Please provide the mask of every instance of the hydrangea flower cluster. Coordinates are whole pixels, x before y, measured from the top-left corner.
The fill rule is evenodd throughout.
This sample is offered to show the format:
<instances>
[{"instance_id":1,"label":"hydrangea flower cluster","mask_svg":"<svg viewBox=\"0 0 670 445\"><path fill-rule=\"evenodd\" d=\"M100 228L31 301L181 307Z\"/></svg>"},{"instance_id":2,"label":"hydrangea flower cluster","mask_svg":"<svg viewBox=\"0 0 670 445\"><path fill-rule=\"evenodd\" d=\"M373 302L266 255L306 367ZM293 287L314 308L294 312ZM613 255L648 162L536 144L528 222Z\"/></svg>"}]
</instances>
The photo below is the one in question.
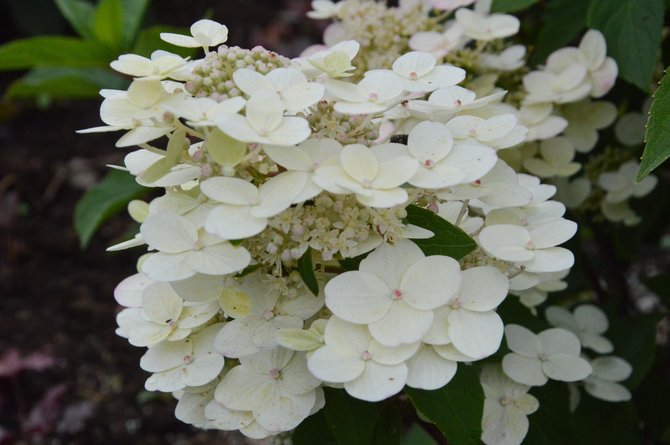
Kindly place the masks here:
<instances>
[{"instance_id":1,"label":"hydrangea flower cluster","mask_svg":"<svg viewBox=\"0 0 670 445\"><path fill-rule=\"evenodd\" d=\"M149 202L133 201L128 211L141 226L137 236L109 250L143 246L148 251L138 260L138 273L120 282L114 296L125 309L118 314L118 334L135 346L148 347L139 365L150 374L145 388L170 393L179 399L175 416L198 427L240 431L252 439L290 431L325 405L323 386L342 387L351 397L377 402L400 393L405 386L433 391L450 383L460 363L473 363L496 354L505 336L509 351L500 364L484 365L480 377L486 397L482 440L487 444L519 444L528 430L527 416L538 409L538 401L526 392L550 379L582 383L589 395L613 401L631 398L622 382L630 373L630 365L613 355L592 359L581 354L582 347L609 354L613 346L604 336L608 319L594 306L581 306L573 312L551 307L545 318L556 327L537 334L503 320L495 311L510 293L531 309L545 301L549 293L561 290L575 256L562 245L576 233L577 225L564 217L567 206L552 197L580 180L567 181L583 168L574 158L593 149L600 130L615 121L614 105L598 100L614 85L617 64L606 56L605 41L597 31L588 31L579 47L556 51L539 71L525 72L525 47L502 40L518 33L520 23L514 16L489 13L490 2L466 0L404 1L395 9L369 0L315 1L312 18L336 20L326 31L326 46L309 49L293 61L259 47L249 50L226 46L227 27L207 19L193 24L190 35L163 34L162 39L177 46L203 48L206 56L196 61L158 50L149 58L124 54L111 67L134 78L127 91L102 91L101 120L107 125L85 131L123 131L117 147L140 147L126 155L123 167L141 184L164 192ZM635 167L624 159L611 170L591 169L584 181L600 187L604 215L615 215L632 196L643 196L655 186L655 179L630 187ZM476 248L466 255L430 250L440 233L410 217L418 212L473 238Z\"/></svg>"}]
</instances>

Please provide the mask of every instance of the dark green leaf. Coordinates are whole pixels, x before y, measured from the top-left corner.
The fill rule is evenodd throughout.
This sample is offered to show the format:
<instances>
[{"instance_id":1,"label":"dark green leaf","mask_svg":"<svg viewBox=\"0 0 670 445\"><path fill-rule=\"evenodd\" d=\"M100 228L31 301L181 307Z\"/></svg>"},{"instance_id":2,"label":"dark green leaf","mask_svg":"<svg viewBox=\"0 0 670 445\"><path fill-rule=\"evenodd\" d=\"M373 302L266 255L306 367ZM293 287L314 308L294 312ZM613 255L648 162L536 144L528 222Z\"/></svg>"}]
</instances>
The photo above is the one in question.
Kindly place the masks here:
<instances>
[{"instance_id":1,"label":"dark green leaf","mask_svg":"<svg viewBox=\"0 0 670 445\"><path fill-rule=\"evenodd\" d=\"M106 70L94 68L35 68L22 78L12 83L6 91L6 98L11 99L31 97L47 95L53 98L86 98L97 97L100 89L104 88L123 89L127 87L127 81L111 72Z\"/></svg>"},{"instance_id":2,"label":"dark green leaf","mask_svg":"<svg viewBox=\"0 0 670 445\"><path fill-rule=\"evenodd\" d=\"M628 317L617 319L611 319L611 326L606 335L613 341L615 348L613 354L621 357L628 361L633 367L633 373L624 383L629 389L635 389L640 383L651 367L655 356L656 348L657 325L662 317L660 314L649 314L635 317Z\"/></svg>"},{"instance_id":3,"label":"dark green leaf","mask_svg":"<svg viewBox=\"0 0 670 445\"><path fill-rule=\"evenodd\" d=\"M450 445L479 445L481 441L481 421L483 413L484 394L480 384L477 371L474 367L460 364L455 377L443 388L431 391L408 388L404 390L420 414L433 422L448 439Z\"/></svg>"},{"instance_id":4,"label":"dark green leaf","mask_svg":"<svg viewBox=\"0 0 670 445\"><path fill-rule=\"evenodd\" d=\"M670 157L670 77L667 68L665 74L661 80L660 85L654 93L647 126L646 138L646 143L637 177L638 182Z\"/></svg>"},{"instance_id":5,"label":"dark green leaf","mask_svg":"<svg viewBox=\"0 0 670 445\"><path fill-rule=\"evenodd\" d=\"M373 445L401 445L402 427L400 411L399 407L394 403L390 402L382 403L379 419L375 427L374 438Z\"/></svg>"},{"instance_id":6,"label":"dark green leaf","mask_svg":"<svg viewBox=\"0 0 670 445\"><path fill-rule=\"evenodd\" d=\"M93 32L94 38L112 50L117 51L122 47L124 29L123 31L124 22L122 9L120 0L100 0L95 11L93 22Z\"/></svg>"},{"instance_id":7,"label":"dark green leaf","mask_svg":"<svg viewBox=\"0 0 670 445\"><path fill-rule=\"evenodd\" d=\"M407 206L407 222L431 231L436 235L427 239L413 239L412 241L416 243L426 255L444 255L459 259L472 251L476 248L476 243L463 231L431 211L414 205Z\"/></svg>"},{"instance_id":8,"label":"dark green leaf","mask_svg":"<svg viewBox=\"0 0 670 445\"><path fill-rule=\"evenodd\" d=\"M649 92L653 72L660 54L660 48L662 37L664 10L663 0L602 0L593 2L588 10L587 23L589 27L602 31L606 39L608 47L608 53L617 61L620 76L645 92Z\"/></svg>"},{"instance_id":9,"label":"dark green leaf","mask_svg":"<svg viewBox=\"0 0 670 445\"><path fill-rule=\"evenodd\" d=\"M578 445L604 444L611 445L635 445L640 443L640 438L637 431L637 415L633 402L613 403L596 399L583 392L578 408L570 417L575 439L573 444Z\"/></svg>"},{"instance_id":10,"label":"dark green leaf","mask_svg":"<svg viewBox=\"0 0 670 445\"><path fill-rule=\"evenodd\" d=\"M89 39L93 37L92 27L94 12L94 8L92 4L84 0L55 0L55 2L63 16L64 16L75 31L83 37Z\"/></svg>"},{"instance_id":11,"label":"dark green leaf","mask_svg":"<svg viewBox=\"0 0 670 445\"><path fill-rule=\"evenodd\" d=\"M312 262L312 251L309 247L298 261L298 271L304 283L311 292L317 297L319 293L319 286L314 270Z\"/></svg>"},{"instance_id":12,"label":"dark green leaf","mask_svg":"<svg viewBox=\"0 0 670 445\"><path fill-rule=\"evenodd\" d=\"M586 22L586 17L591 0L554 0L549 3L549 10L539 34L536 47L531 58L531 64L536 65L544 62L550 53L568 44L585 28Z\"/></svg>"},{"instance_id":13,"label":"dark green leaf","mask_svg":"<svg viewBox=\"0 0 670 445\"><path fill-rule=\"evenodd\" d=\"M27 69L36 66L95 67L107 67L112 57L107 49L96 43L76 38L53 36L41 36L18 40L0 46L0 70L10 70Z\"/></svg>"},{"instance_id":14,"label":"dark green leaf","mask_svg":"<svg viewBox=\"0 0 670 445\"><path fill-rule=\"evenodd\" d=\"M166 50L184 57L192 56L196 50L192 48L183 48L172 45L160 39L160 33L165 32L184 34L189 34L189 30L182 28L158 25L147 28L140 31L135 42L132 52L141 56L149 57L152 52L158 50Z\"/></svg>"},{"instance_id":15,"label":"dark green leaf","mask_svg":"<svg viewBox=\"0 0 670 445\"><path fill-rule=\"evenodd\" d=\"M527 8L539 2L539 0L493 0L491 11L494 12L513 12L522 10Z\"/></svg>"},{"instance_id":16,"label":"dark green leaf","mask_svg":"<svg viewBox=\"0 0 670 445\"><path fill-rule=\"evenodd\" d=\"M134 177L126 172L116 170L112 170L106 176L103 181L88 190L76 206L74 216L74 226L79 238L82 247L86 247L98 227L108 218L117 213L126 206L128 202L143 194L147 190L136 182Z\"/></svg>"},{"instance_id":17,"label":"dark green leaf","mask_svg":"<svg viewBox=\"0 0 670 445\"><path fill-rule=\"evenodd\" d=\"M539 410L529 416L530 427L527 435L523 442L524 445L560 445L573 444L574 440L572 428L570 419L572 415L569 410L569 404L568 389L565 383L550 381L542 387L532 388L531 393L540 401L540 406Z\"/></svg>"},{"instance_id":18,"label":"dark green leaf","mask_svg":"<svg viewBox=\"0 0 670 445\"><path fill-rule=\"evenodd\" d=\"M663 300L667 303L666 304L670 303L670 271L662 274L651 277L646 277L643 281L645 285Z\"/></svg>"},{"instance_id":19,"label":"dark green leaf","mask_svg":"<svg viewBox=\"0 0 670 445\"><path fill-rule=\"evenodd\" d=\"M380 415L380 404L361 401L350 396L342 389L324 388L326 399L326 404L323 410L330 431L339 445L373 445L376 425Z\"/></svg>"},{"instance_id":20,"label":"dark green leaf","mask_svg":"<svg viewBox=\"0 0 670 445\"><path fill-rule=\"evenodd\" d=\"M358 256L357 257L340 259L338 260L340 265L347 271L358 270L361 262L363 260L369 255L369 252Z\"/></svg>"},{"instance_id":21,"label":"dark green leaf","mask_svg":"<svg viewBox=\"0 0 670 445\"><path fill-rule=\"evenodd\" d=\"M322 445L338 445L338 443L330 433L323 409L322 410L304 420L293 432L291 437L293 445L313 445L317 444Z\"/></svg>"},{"instance_id":22,"label":"dark green leaf","mask_svg":"<svg viewBox=\"0 0 670 445\"><path fill-rule=\"evenodd\" d=\"M422 428L418 425L414 423L405 436L401 439L401 445L437 445L436 441Z\"/></svg>"},{"instance_id":23,"label":"dark green leaf","mask_svg":"<svg viewBox=\"0 0 670 445\"><path fill-rule=\"evenodd\" d=\"M128 48L132 45L136 38L141 25L148 6L151 0L121 0L122 28L122 32L121 47L125 49Z\"/></svg>"}]
</instances>

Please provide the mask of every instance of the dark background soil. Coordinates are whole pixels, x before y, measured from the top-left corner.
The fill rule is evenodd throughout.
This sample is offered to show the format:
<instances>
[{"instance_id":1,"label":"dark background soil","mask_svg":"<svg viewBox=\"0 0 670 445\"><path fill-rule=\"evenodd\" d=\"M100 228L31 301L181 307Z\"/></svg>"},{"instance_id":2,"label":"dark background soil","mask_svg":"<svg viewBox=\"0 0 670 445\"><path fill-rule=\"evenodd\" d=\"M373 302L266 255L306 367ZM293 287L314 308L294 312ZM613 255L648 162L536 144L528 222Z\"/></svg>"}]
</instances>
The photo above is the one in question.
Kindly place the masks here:
<instances>
[{"instance_id":1,"label":"dark background soil","mask_svg":"<svg viewBox=\"0 0 670 445\"><path fill-rule=\"evenodd\" d=\"M40 351L56 358L53 366L41 371L23 371L14 379L0 378L0 444L46 443L51 444L240 444L239 436L196 430L176 420L173 413L175 403L170 397L144 391L143 384L148 374L141 370L138 363L144 349L131 347L126 340L115 335L115 316L119 309L112 295L114 285L133 272L137 252L106 253L105 249L131 228L126 214L111 219L96 235L86 250L81 250L72 223L74 206L86 189L105 174L105 164L120 162L125 152L113 146L118 135L103 134L77 135L75 130L99 125L99 100L55 102L48 109L39 109L30 103L0 103L0 357L15 347L22 355ZM230 28L229 43L249 47L259 44L292 56L320 36L320 26L304 18L304 12L309 10L309 1L192 1L163 0L154 3L146 19L152 23L187 26L207 14ZM19 23L6 10L25 4L10 0L0 7L0 43L35 33L33 26ZM63 395L43 405L41 431L20 433L21 427L47 391L58 391L61 384L66 385ZM23 73L0 73L0 93L15 78ZM43 26L60 33L68 33L67 26L52 21ZM39 10L36 6L34 20L40 22Z\"/></svg>"}]
</instances>

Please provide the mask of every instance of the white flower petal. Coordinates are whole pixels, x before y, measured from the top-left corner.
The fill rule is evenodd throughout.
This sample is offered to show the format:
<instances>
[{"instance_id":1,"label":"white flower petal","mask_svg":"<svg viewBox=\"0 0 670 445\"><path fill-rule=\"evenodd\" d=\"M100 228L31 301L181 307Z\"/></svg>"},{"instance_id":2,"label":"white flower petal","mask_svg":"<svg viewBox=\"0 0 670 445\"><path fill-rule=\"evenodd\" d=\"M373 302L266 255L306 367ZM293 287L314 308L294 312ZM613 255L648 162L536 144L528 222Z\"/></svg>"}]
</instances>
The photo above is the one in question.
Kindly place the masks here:
<instances>
[{"instance_id":1,"label":"white flower petal","mask_svg":"<svg viewBox=\"0 0 670 445\"><path fill-rule=\"evenodd\" d=\"M401 391L405 384L408 372L406 364L390 366L377 364L373 361L367 361L364 372L358 377L350 381L344 383L344 387L348 394L359 399L371 402L381 401L396 394Z\"/></svg>"},{"instance_id":2,"label":"white flower petal","mask_svg":"<svg viewBox=\"0 0 670 445\"><path fill-rule=\"evenodd\" d=\"M419 350L407 363L408 373L406 384L411 387L420 389L429 390L439 389L448 383L455 375L457 368L457 362L444 359L436 353L432 347L423 345Z\"/></svg>"},{"instance_id":3,"label":"white flower petal","mask_svg":"<svg viewBox=\"0 0 670 445\"><path fill-rule=\"evenodd\" d=\"M451 311L449 315L449 336L454 347L466 355L478 359L493 355L499 348L502 340L504 329L502 321L498 315L493 311L485 312L472 312L465 309Z\"/></svg>"}]
</instances>

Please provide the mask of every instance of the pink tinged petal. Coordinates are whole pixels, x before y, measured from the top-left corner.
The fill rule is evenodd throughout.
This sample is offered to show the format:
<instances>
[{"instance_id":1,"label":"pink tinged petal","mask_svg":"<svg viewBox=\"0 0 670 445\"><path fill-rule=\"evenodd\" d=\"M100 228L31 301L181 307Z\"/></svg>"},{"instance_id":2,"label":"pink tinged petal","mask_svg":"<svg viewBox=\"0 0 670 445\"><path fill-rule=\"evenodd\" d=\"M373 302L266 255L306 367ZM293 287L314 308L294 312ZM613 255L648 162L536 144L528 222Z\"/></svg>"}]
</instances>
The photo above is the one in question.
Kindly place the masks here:
<instances>
[{"instance_id":1,"label":"pink tinged petal","mask_svg":"<svg viewBox=\"0 0 670 445\"><path fill-rule=\"evenodd\" d=\"M527 261L534 258L535 253L527 248L531 240L530 234L527 229L519 226L507 224L500 224L491 226L484 227L480 233L478 239L480 245L486 252L497 258L508 261Z\"/></svg>"},{"instance_id":2,"label":"pink tinged petal","mask_svg":"<svg viewBox=\"0 0 670 445\"><path fill-rule=\"evenodd\" d=\"M371 359L380 364L387 365L397 365L406 361L416 353L420 345L420 342L400 345L393 347L385 346L374 340L369 345L366 350L371 358Z\"/></svg>"},{"instance_id":3,"label":"pink tinged petal","mask_svg":"<svg viewBox=\"0 0 670 445\"><path fill-rule=\"evenodd\" d=\"M264 428L270 431L287 431L296 427L308 416L315 401L315 392L313 391L298 395L283 395L277 389L268 393L261 404L257 404L252 411L257 423Z\"/></svg>"},{"instance_id":4,"label":"pink tinged petal","mask_svg":"<svg viewBox=\"0 0 670 445\"><path fill-rule=\"evenodd\" d=\"M140 367L144 370L150 372L161 372L184 365L184 358L192 355L193 349L192 342L186 341L180 341L178 342L164 342L152 347L147 350L140 360Z\"/></svg>"},{"instance_id":5,"label":"pink tinged petal","mask_svg":"<svg viewBox=\"0 0 670 445\"><path fill-rule=\"evenodd\" d=\"M238 88L243 91L246 95L251 96L256 92L262 90L267 90L274 91L273 83L263 75L255 71L248 69L238 69L233 74L233 79Z\"/></svg>"},{"instance_id":6,"label":"pink tinged petal","mask_svg":"<svg viewBox=\"0 0 670 445\"><path fill-rule=\"evenodd\" d=\"M141 273L137 273L124 279L118 284L114 290L114 299L121 305L127 307L142 307L142 293L153 281L147 276Z\"/></svg>"},{"instance_id":7,"label":"pink tinged petal","mask_svg":"<svg viewBox=\"0 0 670 445\"><path fill-rule=\"evenodd\" d=\"M384 345L391 347L420 341L430 328L433 320L433 312L417 310L402 301L394 301L387 313L380 320L369 324L370 333L374 339Z\"/></svg>"},{"instance_id":8,"label":"pink tinged petal","mask_svg":"<svg viewBox=\"0 0 670 445\"><path fill-rule=\"evenodd\" d=\"M592 87L591 96L595 98L601 97L608 93L615 84L618 73L618 67L616 61L610 57L607 57L601 67L596 71L591 73L591 79Z\"/></svg>"},{"instance_id":9,"label":"pink tinged petal","mask_svg":"<svg viewBox=\"0 0 670 445\"><path fill-rule=\"evenodd\" d=\"M359 267L360 271L375 275L385 282L389 289L393 290L399 287L402 279L405 274L412 265L425 258L425 256L421 250L416 244L409 240L402 239L393 245L385 243L379 246L362 261Z\"/></svg>"},{"instance_id":10,"label":"pink tinged petal","mask_svg":"<svg viewBox=\"0 0 670 445\"><path fill-rule=\"evenodd\" d=\"M188 254L173 254L158 252L152 254L144 259L141 266L141 271L154 280L159 281L170 281L186 279L194 275L195 271L190 266L190 260Z\"/></svg>"},{"instance_id":11,"label":"pink tinged petal","mask_svg":"<svg viewBox=\"0 0 670 445\"><path fill-rule=\"evenodd\" d=\"M358 377L350 381L344 383L344 388L348 394L358 399L373 402L380 401L392 396L401 391L405 384L408 373L407 365L403 364L390 366L378 364L373 361L367 361L364 372Z\"/></svg>"},{"instance_id":12,"label":"pink tinged petal","mask_svg":"<svg viewBox=\"0 0 670 445\"><path fill-rule=\"evenodd\" d=\"M222 238L232 240L248 238L257 234L264 230L267 225L268 220L264 217L256 217L251 215L251 207L241 206L235 206L223 204L212 210L205 221L205 231L216 234Z\"/></svg>"},{"instance_id":13,"label":"pink tinged petal","mask_svg":"<svg viewBox=\"0 0 670 445\"><path fill-rule=\"evenodd\" d=\"M632 395L627 388L620 384L595 378L594 379L588 378L584 384L584 388L591 396L610 402L618 402L631 400Z\"/></svg>"},{"instance_id":14,"label":"pink tinged petal","mask_svg":"<svg viewBox=\"0 0 670 445\"><path fill-rule=\"evenodd\" d=\"M558 247L549 247L551 248L541 249L534 251L534 256L532 260L523 263L527 271L536 273L543 272L556 272L571 268L574 263L574 256L572 252L564 248Z\"/></svg>"},{"instance_id":15,"label":"pink tinged petal","mask_svg":"<svg viewBox=\"0 0 670 445\"><path fill-rule=\"evenodd\" d=\"M504 328L501 318L494 312L472 312L465 309L451 311L449 318L449 335L454 346L460 351L467 355L477 359L483 358L493 354L498 350L503 336Z\"/></svg>"},{"instance_id":16,"label":"pink tinged petal","mask_svg":"<svg viewBox=\"0 0 670 445\"><path fill-rule=\"evenodd\" d=\"M592 372L592 368L587 361L577 356L566 354L557 354L549 356L546 361L542 362L542 370L550 379L568 382L572 382L582 380L589 376Z\"/></svg>"},{"instance_id":17,"label":"pink tinged petal","mask_svg":"<svg viewBox=\"0 0 670 445\"><path fill-rule=\"evenodd\" d=\"M343 348L327 345L316 350L308 359L308 368L313 375L323 381L340 383L350 381L360 376L365 371L366 363L360 353L352 349Z\"/></svg>"},{"instance_id":18,"label":"pink tinged petal","mask_svg":"<svg viewBox=\"0 0 670 445\"><path fill-rule=\"evenodd\" d=\"M183 301L172 289L169 283L154 283L146 289L142 295L142 316L146 319L155 323L166 325L177 321L182 311Z\"/></svg>"},{"instance_id":19,"label":"pink tinged petal","mask_svg":"<svg viewBox=\"0 0 670 445\"><path fill-rule=\"evenodd\" d=\"M576 335L569 331L559 328L551 328L538 334L538 338L542 344L544 354L548 356L556 354L564 354L578 356L581 350L581 345Z\"/></svg>"},{"instance_id":20,"label":"pink tinged petal","mask_svg":"<svg viewBox=\"0 0 670 445\"><path fill-rule=\"evenodd\" d=\"M339 275L329 281L324 289L326 297L326 305L335 315L347 321L354 323L368 324L379 320L386 315L393 303L392 296L392 290L382 281L377 277L368 273L351 271Z\"/></svg>"},{"instance_id":21,"label":"pink tinged petal","mask_svg":"<svg viewBox=\"0 0 670 445\"><path fill-rule=\"evenodd\" d=\"M422 259L412 265L402 277L399 288L402 294L401 299L413 308L421 310L432 310L446 303L457 294L461 279L460 265L457 261L450 257L434 255Z\"/></svg>"},{"instance_id":22,"label":"pink tinged petal","mask_svg":"<svg viewBox=\"0 0 670 445\"><path fill-rule=\"evenodd\" d=\"M434 345L444 345L451 342L448 332L449 324L448 317L452 310L448 305L440 307L433 311L434 315L433 323L428 331L421 340L424 343Z\"/></svg>"},{"instance_id":23,"label":"pink tinged petal","mask_svg":"<svg viewBox=\"0 0 670 445\"><path fill-rule=\"evenodd\" d=\"M424 346L407 362L408 374L406 384L411 387L420 389L431 390L440 388L447 384L455 375L457 368L457 362L445 359L438 355L431 346Z\"/></svg>"},{"instance_id":24,"label":"pink tinged petal","mask_svg":"<svg viewBox=\"0 0 670 445\"><path fill-rule=\"evenodd\" d=\"M581 330L591 333L597 334L601 334L607 331L609 325L607 317L603 311L596 306L590 305L581 305L574 310L574 318Z\"/></svg>"},{"instance_id":25,"label":"pink tinged petal","mask_svg":"<svg viewBox=\"0 0 670 445\"><path fill-rule=\"evenodd\" d=\"M497 269L489 266L482 266L469 269L462 272L462 279L458 297L460 301L461 306L471 311L487 311L494 310L504 300L507 295L509 286L509 279Z\"/></svg>"},{"instance_id":26,"label":"pink tinged petal","mask_svg":"<svg viewBox=\"0 0 670 445\"><path fill-rule=\"evenodd\" d=\"M519 383L531 386L540 386L545 384L548 380L543 370L542 364L539 359L526 357L513 353L505 355L502 362L503 370L508 377Z\"/></svg>"},{"instance_id":27,"label":"pink tinged petal","mask_svg":"<svg viewBox=\"0 0 670 445\"><path fill-rule=\"evenodd\" d=\"M189 265L196 272L209 275L225 275L238 272L245 268L251 262L251 257L248 251L244 247L238 246L234 246L226 241L218 244L206 247L199 251L193 251L189 253Z\"/></svg>"},{"instance_id":28,"label":"pink tinged petal","mask_svg":"<svg viewBox=\"0 0 670 445\"><path fill-rule=\"evenodd\" d=\"M249 366L239 365L230 370L225 376L218 386L215 392L215 399L220 403L230 409L245 411L251 410L255 407L262 395L272 391L276 382L269 375L265 375L248 367Z\"/></svg>"},{"instance_id":29,"label":"pink tinged petal","mask_svg":"<svg viewBox=\"0 0 670 445\"><path fill-rule=\"evenodd\" d=\"M509 324L504 329L508 347L511 350L518 354L528 357L536 358L545 351L540 338L529 330L519 325Z\"/></svg>"},{"instance_id":30,"label":"pink tinged petal","mask_svg":"<svg viewBox=\"0 0 670 445\"><path fill-rule=\"evenodd\" d=\"M198 238L197 230L193 224L184 217L167 212L159 212L148 217L143 223L140 228L140 232L144 240L151 248L159 250L166 253L177 253L186 251L191 249Z\"/></svg>"},{"instance_id":31,"label":"pink tinged petal","mask_svg":"<svg viewBox=\"0 0 670 445\"><path fill-rule=\"evenodd\" d=\"M258 200L258 190L254 185L247 181L238 178L222 177L216 177L207 179L200 184L201 191L206 196L211 199L225 204L242 206L255 204Z\"/></svg>"}]
</instances>

